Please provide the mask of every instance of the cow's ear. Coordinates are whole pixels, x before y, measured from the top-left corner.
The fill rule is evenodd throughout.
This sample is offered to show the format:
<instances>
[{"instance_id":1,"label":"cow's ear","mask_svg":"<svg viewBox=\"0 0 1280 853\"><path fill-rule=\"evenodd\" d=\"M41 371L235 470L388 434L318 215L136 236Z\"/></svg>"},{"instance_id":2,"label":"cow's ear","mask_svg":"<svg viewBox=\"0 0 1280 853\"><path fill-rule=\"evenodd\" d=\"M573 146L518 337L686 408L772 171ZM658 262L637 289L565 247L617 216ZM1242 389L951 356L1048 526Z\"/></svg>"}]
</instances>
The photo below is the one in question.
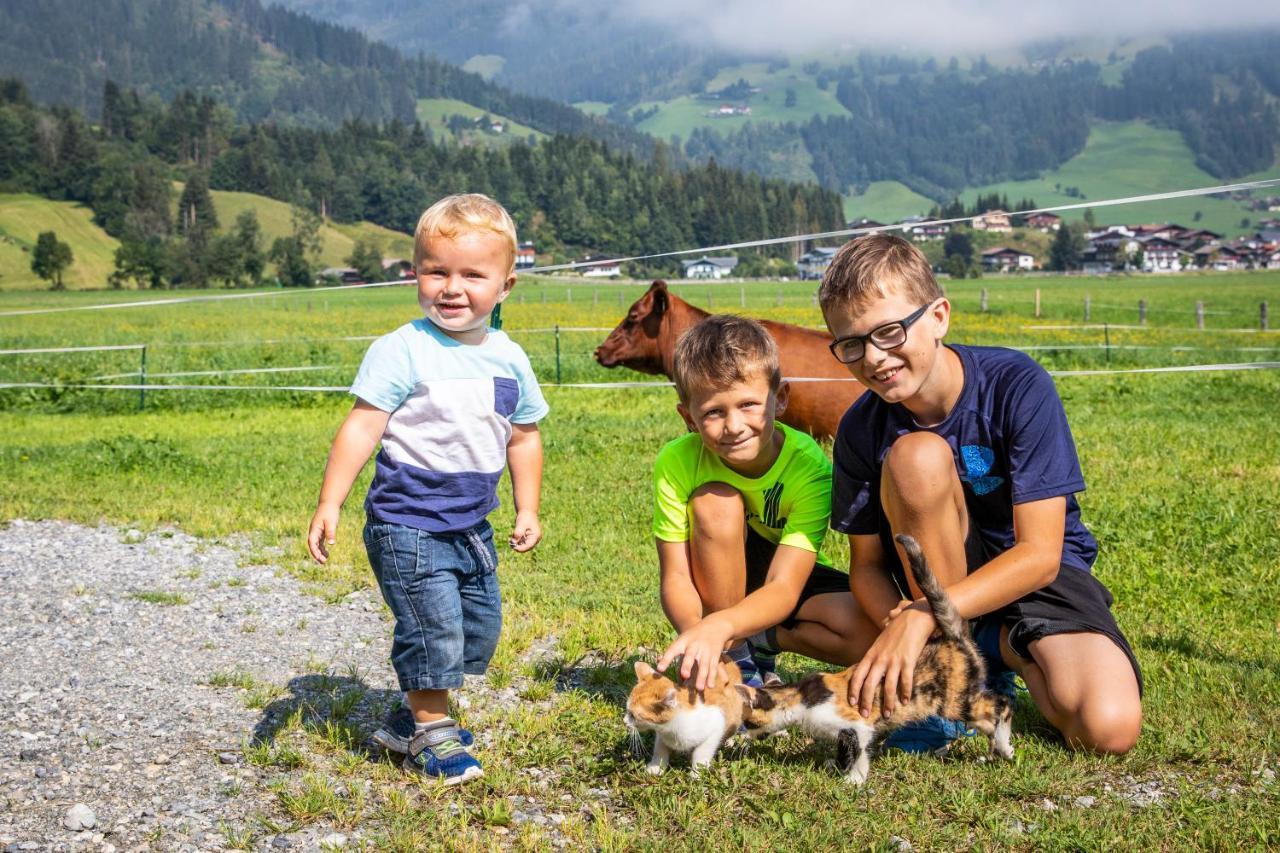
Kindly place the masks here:
<instances>
[{"instance_id":1,"label":"cow's ear","mask_svg":"<svg viewBox=\"0 0 1280 853\"><path fill-rule=\"evenodd\" d=\"M647 295L651 297L652 303L652 315L660 316L666 312L669 306L669 297L666 282L662 280L657 280L652 285Z\"/></svg>"}]
</instances>

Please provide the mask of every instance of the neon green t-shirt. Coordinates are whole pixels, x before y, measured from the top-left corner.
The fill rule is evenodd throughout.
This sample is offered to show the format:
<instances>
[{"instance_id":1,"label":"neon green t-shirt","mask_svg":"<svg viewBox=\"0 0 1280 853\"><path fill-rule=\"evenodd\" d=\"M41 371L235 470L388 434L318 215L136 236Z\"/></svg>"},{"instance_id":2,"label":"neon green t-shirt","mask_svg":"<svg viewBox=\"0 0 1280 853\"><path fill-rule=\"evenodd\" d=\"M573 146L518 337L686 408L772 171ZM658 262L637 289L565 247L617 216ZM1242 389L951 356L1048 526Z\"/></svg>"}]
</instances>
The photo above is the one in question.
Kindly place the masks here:
<instances>
[{"instance_id":1,"label":"neon green t-shirt","mask_svg":"<svg viewBox=\"0 0 1280 853\"><path fill-rule=\"evenodd\" d=\"M688 541L690 534L689 499L696 489L710 482L724 483L742 493L750 528L772 543L792 546L816 553L818 562L830 564L820 550L828 526L831 506L831 465L822 449L810 436L779 423L775 426L783 433L784 441L778 458L767 472L756 478L744 477L726 466L721 458L705 447L697 433L691 433L671 441L662 448L654 464L654 536L662 541L679 542Z\"/></svg>"}]
</instances>

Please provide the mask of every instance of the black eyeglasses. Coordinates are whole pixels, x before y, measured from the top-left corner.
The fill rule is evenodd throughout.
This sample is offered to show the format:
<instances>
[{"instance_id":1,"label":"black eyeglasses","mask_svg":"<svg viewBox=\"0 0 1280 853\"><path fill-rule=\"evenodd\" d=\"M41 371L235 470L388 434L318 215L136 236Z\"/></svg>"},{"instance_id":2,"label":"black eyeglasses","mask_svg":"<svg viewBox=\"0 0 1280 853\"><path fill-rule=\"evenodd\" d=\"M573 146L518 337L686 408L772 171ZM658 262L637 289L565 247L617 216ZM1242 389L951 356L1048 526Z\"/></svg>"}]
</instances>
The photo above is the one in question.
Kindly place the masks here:
<instances>
[{"instance_id":1,"label":"black eyeglasses","mask_svg":"<svg viewBox=\"0 0 1280 853\"><path fill-rule=\"evenodd\" d=\"M933 303L931 302L921 307L905 318L880 325L865 335L854 335L835 340L828 346L834 357L843 364L852 364L865 356L866 343L870 340L879 350L888 350L901 346L905 343L909 327L919 319Z\"/></svg>"}]
</instances>

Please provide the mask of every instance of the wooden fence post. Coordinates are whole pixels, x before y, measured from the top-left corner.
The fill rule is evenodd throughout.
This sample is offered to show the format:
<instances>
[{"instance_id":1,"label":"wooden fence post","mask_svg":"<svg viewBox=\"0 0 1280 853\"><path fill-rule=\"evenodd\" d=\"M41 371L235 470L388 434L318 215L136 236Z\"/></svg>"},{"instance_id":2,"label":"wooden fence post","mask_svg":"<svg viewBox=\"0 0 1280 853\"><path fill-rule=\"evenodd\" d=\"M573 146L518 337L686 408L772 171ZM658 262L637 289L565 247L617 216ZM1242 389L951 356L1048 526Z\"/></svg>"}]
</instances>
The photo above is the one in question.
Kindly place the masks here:
<instances>
[{"instance_id":1,"label":"wooden fence post","mask_svg":"<svg viewBox=\"0 0 1280 853\"><path fill-rule=\"evenodd\" d=\"M1260 305L1260 328L1263 332L1268 330L1268 303L1264 300Z\"/></svg>"},{"instance_id":2,"label":"wooden fence post","mask_svg":"<svg viewBox=\"0 0 1280 853\"><path fill-rule=\"evenodd\" d=\"M988 291L986 288L982 288L980 292L980 311L984 313L988 311Z\"/></svg>"},{"instance_id":3,"label":"wooden fence post","mask_svg":"<svg viewBox=\"0 0 1280 853\"><path fill-rule=\"evenodd\" d=\"M745 309L746 305L745 290L745 285L740 288L740 307Z\"/></svg>"},{"instance_id":4,"label":"wooden fence post","mask_svg":"<svg viewBox=\"0 0 1280 853\"><path fill-rule=\"evenodd\" d=\"M554 328L555 342L556 372L556 385L561 384L561 343L560 328L557 323Z\"/></svg>"},{"instance_id":5,"label":"wooden fence post","mask_svg":"<svg viewBox=\"0 0 1280 853\"><path fill-rule=\"evenodd\" d=\"M599 294L597 290L593 290L593 307L598 307L599 301Z\"/></svg>"},{"instance_id":6,"label":"wooden fence post","mask_svg":"<svg viewBox=\"0 0 1280 853\"><path fill-rule=\"evenodd\" d=\"M1091 296L1087 293L1084 298L1084 322L1090 322L1091 316Z\"/></svg>"},{"instance_id":7,"label":"wooden fence post","mask_svg":"<svg viewBox=\"0 0 1280 853\"><path fill-rule=\"evenodd\" d=\"M1041 316L1041 292L1040 288L1035 288L1035 302L1034 315L1038 320Z\"/></svg>"},{"instance_id":8,"label":"wooden fence post","mask_svg":"<svg viewBox=\"0 0 1280 853\"><path fill-rule=\"evenodd\" d=\"M141 352L139 401L139 412L145 408L145 398L147 378L147 346L143 345Z\"/></svg>"},{"instance_id":9,"label":"wooden fence post","mask_svg":"<svg viewBox=\"0 0 1280 853\"><path fill-rule=\"evenodd\" d=\"M1205 313L1204 302L1198 300L1195 305L1195 315L1197 330L1204 330Z\"/></svg>"},{"instance_id":10,"label":"wooden fence post","mask_svg":"<svg viewBox=\"0 0 1280 853\"><path fill-rule=\"evenodd\" d=\"M1147 304L1146 299L1140 299L1138 304L1139 320L1139 325L1146 326Z\"/></svg>"}]
</instances>

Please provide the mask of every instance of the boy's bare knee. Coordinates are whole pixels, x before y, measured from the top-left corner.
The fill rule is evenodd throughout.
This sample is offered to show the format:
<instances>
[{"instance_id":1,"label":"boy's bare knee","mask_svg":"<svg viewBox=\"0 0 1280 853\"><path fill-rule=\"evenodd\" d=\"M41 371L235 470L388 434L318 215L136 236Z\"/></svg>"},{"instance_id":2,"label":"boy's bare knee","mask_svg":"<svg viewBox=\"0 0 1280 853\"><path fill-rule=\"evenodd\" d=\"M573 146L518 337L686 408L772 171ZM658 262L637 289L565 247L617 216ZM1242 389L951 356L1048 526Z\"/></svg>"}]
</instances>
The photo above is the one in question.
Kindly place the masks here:
<instances>
[{"instance_id":1,"label":"boy's bare knee","mask_svg":"<svg viewBox=\"0 0 1280 853\"><path fill-rule=\"evenodd\" d=\"M1067 734L1068 741L1072 747L1100 754L1122 755L1130 751L1136 744L1140 734L1142 717L1140 705L1119 701L1097 701L1083 708L1075 727L1077 731Z\"/></svg>"},{"instance_id":2,"label":"boy's bare knee","mask_svg":"<svg viewBox=\"0 0 1280 853\"><path fill-rule=\"evenodd\" d=\"M900 498L911 502L950 498L954 489L955 465L953 453L946 441L931 432L919 431L906 434L895 441L885 459L883 471L887 484L891 486Z\"/></svg>"},{"instance_id":3,"label":"boy's bare knee","mask_svg":"<svg viewBox=\"0 0 1280 853\"><path fill-rule=\"evenodd\" d=\"M732 536L742 537L745 521L745 507L741 494L729 485L717 482L705 484L694 491L689 500L690 509L694 530L694 535L707 537Z\"/></svg>"}]
</instances>

